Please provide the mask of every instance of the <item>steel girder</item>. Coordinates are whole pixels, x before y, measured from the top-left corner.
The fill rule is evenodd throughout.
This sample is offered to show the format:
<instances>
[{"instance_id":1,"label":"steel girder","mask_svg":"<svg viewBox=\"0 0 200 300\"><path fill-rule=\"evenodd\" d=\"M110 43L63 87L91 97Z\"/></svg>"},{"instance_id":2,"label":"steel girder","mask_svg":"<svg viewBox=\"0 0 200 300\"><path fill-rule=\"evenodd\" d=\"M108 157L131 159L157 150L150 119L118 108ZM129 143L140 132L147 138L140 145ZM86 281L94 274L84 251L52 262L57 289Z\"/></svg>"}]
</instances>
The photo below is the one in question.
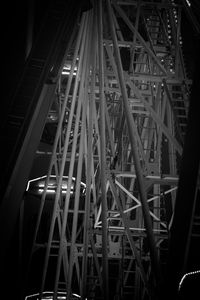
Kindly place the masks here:
<instances>
[{"instance_id":1,"label":"steel girder","mask_svg":"<svg viewBox=\"0 0 200 300\"><path fill-rule=\"evenodd\" d=\"M49 285L49 279L56 300L58 290L65 290L68 300L74 292L81 295L82 299L142 299L156 299L159 295L159 289L165 269L168 233L172 219L179 174L179 168L187 119L188 100L191 82L187 77L184 66L181 44L180 24L181 20L181 6L175 5L173 1L148 2L144 1L106 1L93 2L93 8L83 14L78 27L77 33L67 53L62 72L57 84L57 128L49 168L41 189L36 192L42 194L30 262L40 247L45 247L43 272L41 282L40 298ZM45 202L51 200L47 239L45 243L39 242L42 220L45 216ZM39 187L41 183L39 179L33 182Z\"/></svg>"}]
</instances>

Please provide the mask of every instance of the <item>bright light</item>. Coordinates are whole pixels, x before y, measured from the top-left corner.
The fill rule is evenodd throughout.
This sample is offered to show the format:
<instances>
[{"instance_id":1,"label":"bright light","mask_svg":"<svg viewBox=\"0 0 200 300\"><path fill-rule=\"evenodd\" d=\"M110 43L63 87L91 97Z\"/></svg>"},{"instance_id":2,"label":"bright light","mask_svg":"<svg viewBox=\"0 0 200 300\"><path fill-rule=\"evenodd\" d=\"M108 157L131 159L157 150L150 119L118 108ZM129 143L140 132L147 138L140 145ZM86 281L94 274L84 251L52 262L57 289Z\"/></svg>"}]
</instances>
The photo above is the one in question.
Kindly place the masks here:
<instances>
[{"instance_id":1,"label":"bright light","mask_svg":"<svg viewBox=\"0 0 200 300\"><path fill-rule=\"evenodd\" d=\"M179 291L185 278L192 275L197 274L199 274L200 272L200 270L196 270L198 271L187 272L189 273L184 274L180 281L179 286Z\"/></svg>"},{"instance_id":2,"label":"bright light","mask_svg":"<svg viewBox=\"0 0 200 300\"><path fill-rule=\"evenodd\" d=\"M45 176L38 177L34 179L28 181L26 189L26 191L28 191L31 183L32 182L40 180L46 178L46 174Z\"/></svg>"},{"instance_id":3,"label":"bright light","mask_svg":"<svg viewBox=\"0 0 200 300\"><path fill-rule=\"evenodd\" d=\"M65 75L69 75L70 73L71 67L72 66L68 64L66 65L65 65L62 71L62 74ZM77 69L77 68L75 65L73 74L75 77Z\"/></svg>"},{"instance_id":4,"label":"bright light","mask_svg":"<svg viewBox=\"0 0 200 300\"><path fill-rule=\"evenodd\" d=\"M47 189L47 191L45 192L53 194L57 192L56 191L55 189ZM62 190L62 194L66 194L68 192L66 190ZM45 190L43 189L39 189L38 192L41 193ZM70 194L73 194L73 191L70 191Z\"/></svg>"},{"instance_id":5,"label":"bright light","mask_svg":"<svg viewBox=\"0 0 200 300\"><path fill-rule=\"evenodd\" d=\"M186 0L187 5L188 5L190 8L191 4L189 0Z\"/></svg>"},{"instance_id":6,"label":"bright light","mask_svg":"<svg viewBox=\"0 0 200 300\"><path fill-rule=\"evenodd\" d=\"M42 297L41 300L45 300L50 299L48 300L53 300L53 292L47 291L42 293ZM29 295L25 297L25 300L32 300L30 299L38 300L39 298L39 293L37 293L35 294ZM63 299L64 300L66 299L66 292L60 292L58 291L57 295L57 299L59 300ZM81 296L75 293L73 293L72 296L77 298L81 298Z\"/></svg>"},{"instance_id":7,"label":"bright light","mask_svg":"<svg viewBox=\"0 0 200 300\"><path fill-rule=\"evenodd\" d=\"M62 75L69 75L71 73L68 71L62 71ZM76 74L76 72L73 72L74 77Z\"/></svg>"},{"instance_id":8,"label":"bright light","mask_svg":"<svg viewBox=\"0 0 200 300\"><path fill-rule=\"evenodd\" d=\"M44 176L38 177L34 179L29 180L27 184L26 191L32 190L31 189L31 185L33 182L34 188L34 189L37 188L39 193L41 193L44 191L45 185L45 181L47 176L46 175ZM57 184L56 181L56 175L51 175L48 182L47 190L46 192L50 194L52 194L56 193ZM67 184L68 180L68 176L63 176L62 189L62 194L66 194L67 192L68 185ZM74 183L76 179L75 177L72 177L72 184L70 190L70 194L73 194L74 190ZM83 193L85 193L86 185L85 183L81 182L82 192ZM38 184L37 182L38 180Z\"/></svg>"},{"instance_id":9,"label":"bright light","mask_svg":"<svg viewBox=\"0 0 200 300\"><path fill-rule=\"evenodd\" d=\"M75 296L79 298L81 298L81 296L77 294L74 293L73 296Z\"/></svg>"},{"instance_id":10,"label":"bright light","mask_svg":"<svg viewBox=\"0 0 200 300\"><path fill-rule=\"evenodd\" d=\"M47 193L55 193L55 190L53 190L47 189ZM43 189L39 189L38 192L41 193L45 190Z\"/></svg>"}]
</instances>

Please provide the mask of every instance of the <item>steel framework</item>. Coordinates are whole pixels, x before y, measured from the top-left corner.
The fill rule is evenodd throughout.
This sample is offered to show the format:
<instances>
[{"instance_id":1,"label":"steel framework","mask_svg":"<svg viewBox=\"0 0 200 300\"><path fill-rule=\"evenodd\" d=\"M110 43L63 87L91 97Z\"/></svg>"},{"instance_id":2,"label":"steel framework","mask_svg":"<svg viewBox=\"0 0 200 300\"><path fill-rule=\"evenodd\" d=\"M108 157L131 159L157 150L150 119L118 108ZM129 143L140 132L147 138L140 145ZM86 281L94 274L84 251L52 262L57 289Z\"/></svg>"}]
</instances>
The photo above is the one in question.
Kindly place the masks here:
<instances>
[{"instance_id":1,"label":"steel framework","mask_svg":"<svg viewBox=\"0 0 200 300\"><path fill-rule=\"evenodd\" d=\"M49 113L49 120L57 122L57 126L49 168L46 176L31 182L38 188L35 193L41 193L41 202L30 260L29 272L31 272L31 263L40 248L45 249L43 271L41 283L40 298L51 282L55 300L59 291L66 291L67 299L72 299L72 293L80 294L82 299L151 299L159 298L159 291L165 271L166 257L168 242L168 233L172 220L188 111L191 81L186 74L181 44L181 16L182 6L172 1L107 1L93 1L91 9L83 13L60 70L54 103ZM48 236L42 243L40 239L46 204L50 200L50 216L48 226Z\"/></svg>"}]
</instances>

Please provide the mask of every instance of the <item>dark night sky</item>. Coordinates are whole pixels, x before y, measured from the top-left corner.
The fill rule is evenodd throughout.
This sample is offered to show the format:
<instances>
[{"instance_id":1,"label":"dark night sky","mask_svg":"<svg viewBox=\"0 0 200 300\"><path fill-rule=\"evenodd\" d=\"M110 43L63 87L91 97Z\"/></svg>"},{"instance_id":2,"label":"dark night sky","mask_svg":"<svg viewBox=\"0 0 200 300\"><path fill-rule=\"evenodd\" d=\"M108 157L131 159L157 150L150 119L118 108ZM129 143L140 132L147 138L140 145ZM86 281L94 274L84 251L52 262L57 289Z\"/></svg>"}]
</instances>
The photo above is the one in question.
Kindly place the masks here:
<instances>
[{"instance_id":1,"label":"dark night sky","mask_svg":"<svg viewBox=\"0 0 200 300\"><path fill-rule=\"evenodd\" d=\"M11 1L13 2L6 1L3 6L2 15L6 17L2 21L1 19L2 37L3 43L1 43L1 49L3 53L2 57L3 67L3 71L5 83L4 87L8 87L7 88L5 95L11 94L16 85L21 72L22 72L25 60L26 46L27 31L28 17L28 9L31 1L34 3L35 27L34 34L34 39L39 30L46 8L51 2L46 0L39 1L39 0L21 0L19 1Z\"/></svg>"}]
</instances>

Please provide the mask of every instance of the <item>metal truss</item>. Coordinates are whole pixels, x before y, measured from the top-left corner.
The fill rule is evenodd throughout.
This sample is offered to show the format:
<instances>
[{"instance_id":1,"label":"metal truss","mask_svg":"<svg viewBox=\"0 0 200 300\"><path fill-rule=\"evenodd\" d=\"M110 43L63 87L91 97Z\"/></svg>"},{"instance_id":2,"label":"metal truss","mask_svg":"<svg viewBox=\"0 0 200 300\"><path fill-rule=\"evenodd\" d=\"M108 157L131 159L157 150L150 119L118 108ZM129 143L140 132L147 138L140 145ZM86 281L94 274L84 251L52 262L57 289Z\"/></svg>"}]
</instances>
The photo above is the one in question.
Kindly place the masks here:
<instances>
[{"instance_id":1,"label":"metal truss","mask_svg":"<svg viewBox=\"0 0 200 300\"><path fill-rule=\"evenodd\" d=\"M57 83L57 91L55 103L58 111L51 110L49 117L58 121L49 169L45 177L33 183L42 186L41 195L41 203L31 256L32 260L40 247L45 247L44 263L40 294L40 298L47 287L50 276L55 300L59 291L65 291L68 300L74 292L84 299L157 299L157 289L161 284L165 269L168 233L173 216L173 211L179 175L179 168L187 119L188 101L191 83L186 74L181 45L181 6L172 1L93 1L93 8L83 13L74 38L67 52ZM42 243L39 239L47 200L51 202L50 209L50 220L48 224L48 238Z\"/></svg>"}]
</instances>

